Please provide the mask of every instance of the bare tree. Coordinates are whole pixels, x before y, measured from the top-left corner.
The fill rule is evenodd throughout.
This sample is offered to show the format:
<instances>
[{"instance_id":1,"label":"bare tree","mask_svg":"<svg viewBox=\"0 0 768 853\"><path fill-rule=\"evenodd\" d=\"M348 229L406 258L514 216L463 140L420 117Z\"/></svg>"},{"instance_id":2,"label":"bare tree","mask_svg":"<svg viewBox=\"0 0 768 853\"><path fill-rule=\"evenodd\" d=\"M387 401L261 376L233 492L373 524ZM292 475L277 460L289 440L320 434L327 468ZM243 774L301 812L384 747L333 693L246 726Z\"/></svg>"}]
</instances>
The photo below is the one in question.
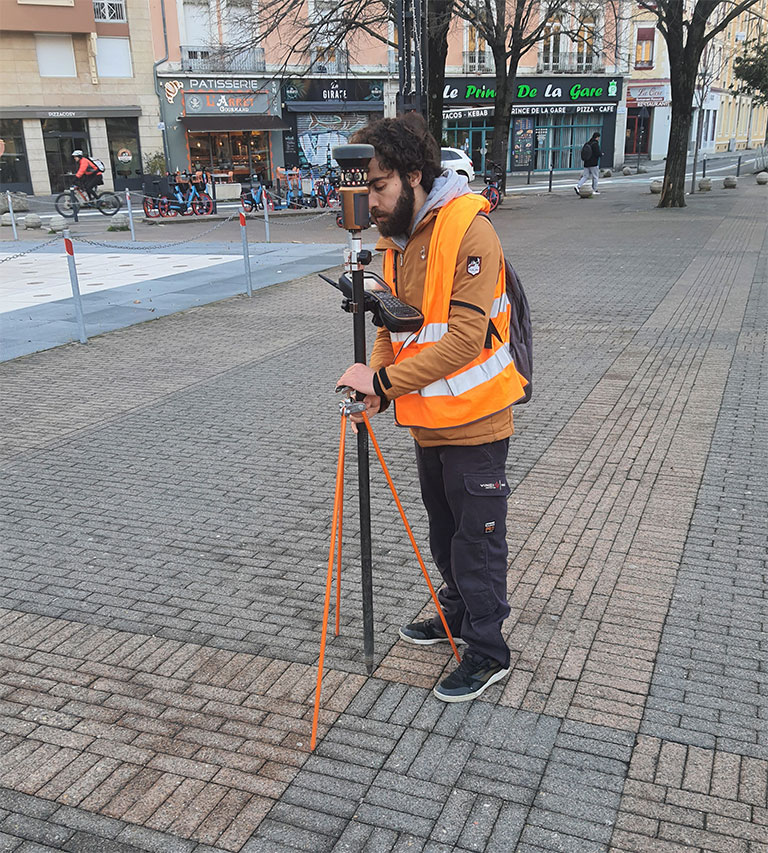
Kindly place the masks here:
<instances>
[{"instance_id":1,"label":"bare tree","mask_svg":"<svg viewBox=\"0 0 768 853\"><path fill-rule=\"evenodd\" d=\"M659 207L685 207L685 172L692 117L694 95L703 51L716 35L726 29L729 23L756 4L757 0L639 0L639 5L646 11L654 14L658 20L656 25L666 42L670 66L671 100L671 126L662 192Z\"/></svg>"},{"instance_id":2,"label":"bare tree","mask_svg":"<svg viewBox=\"0 0 768 853\"><path fill-rule=\"evenodd\" d=\"M727 62L727 54L722 45L717 45L711 42L704 47L697 75L694 99L697 110L697 122L695 137L691 184L690 193L695 192L698 157L702 142L703 126L702 120L704 111L704 106L715 82L722 74Z\"/></svg>"}]
</instances>

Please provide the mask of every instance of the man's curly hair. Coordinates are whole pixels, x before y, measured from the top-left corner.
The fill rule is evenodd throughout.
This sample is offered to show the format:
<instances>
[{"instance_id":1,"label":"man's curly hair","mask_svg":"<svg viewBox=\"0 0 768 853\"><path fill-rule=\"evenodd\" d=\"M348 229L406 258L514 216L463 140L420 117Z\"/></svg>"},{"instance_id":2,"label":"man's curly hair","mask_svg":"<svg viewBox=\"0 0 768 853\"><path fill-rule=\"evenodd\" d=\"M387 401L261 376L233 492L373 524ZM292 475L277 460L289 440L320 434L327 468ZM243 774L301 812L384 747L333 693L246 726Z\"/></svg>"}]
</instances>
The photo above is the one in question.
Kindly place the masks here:
<instances>
[{"instance_id":1,"label":"man's curly hair","mask_svg":"<svg viewBox=\"0 0 768 853\"><path fill-rule=\"evenodd\" d=\"M396 171L404 182L409 173L420 170L422 174L420 184L428 194L435 179L442 171L440 149L435 139L428 130L425 120L420 114L412 112L394 119L380 119L372 122L357 132L350 138L350 142L372 144L375 150L377 158L383 169Z\"/></svg>"}]
</instances>

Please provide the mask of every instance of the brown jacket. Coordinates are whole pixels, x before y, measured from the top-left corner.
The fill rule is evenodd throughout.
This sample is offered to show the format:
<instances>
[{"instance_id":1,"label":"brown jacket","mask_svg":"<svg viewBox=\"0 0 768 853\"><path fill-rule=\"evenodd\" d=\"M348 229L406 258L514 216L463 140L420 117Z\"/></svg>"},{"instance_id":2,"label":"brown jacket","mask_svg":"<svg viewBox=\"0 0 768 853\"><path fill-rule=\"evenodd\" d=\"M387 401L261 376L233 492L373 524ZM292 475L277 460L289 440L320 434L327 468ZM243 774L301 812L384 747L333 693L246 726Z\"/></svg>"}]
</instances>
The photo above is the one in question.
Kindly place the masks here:
<instances>
[{"instance_id":1,"label":"brown jacket","mask_svg":"<svg viewBox=\"0 0 768 853\"><path fill-rule=\"evenodd\" d=\"M486 217L478 216L471 224L460 246L452 290L447 332L439 342L419 354L394 364L394 354L388 330L382 327L378 332L369 364L376 371L385 370L378 376L387 400L392 400L444 377L472 361L483 350L488 330L488 321L500 268L503 261L501 247L493 226ZM376 250L395 249L395 277L397 297L418 309L422 305L428 253L438 209L432 209L418 225L403 250L392 239L381 237ZM412 427L411 432L419 446L458 445L475 445L507 438L514 432L511 406L499 412L464 426L438 430ZM480 273L473 275L468 273L469 258L480 258Z\"/></svg>"}]
</instances>

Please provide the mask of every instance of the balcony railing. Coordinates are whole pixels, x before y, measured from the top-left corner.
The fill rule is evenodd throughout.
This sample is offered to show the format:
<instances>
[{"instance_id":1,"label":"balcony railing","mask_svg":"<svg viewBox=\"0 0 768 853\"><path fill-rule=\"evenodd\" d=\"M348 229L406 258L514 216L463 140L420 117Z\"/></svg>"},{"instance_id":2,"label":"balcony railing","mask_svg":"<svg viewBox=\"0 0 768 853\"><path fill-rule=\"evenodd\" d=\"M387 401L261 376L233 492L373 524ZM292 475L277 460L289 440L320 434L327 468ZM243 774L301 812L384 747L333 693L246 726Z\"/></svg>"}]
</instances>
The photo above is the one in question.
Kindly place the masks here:
<instances>
[{"instance_id":1,"label":"balcony railing","mask_svg":"<svg viewBox=\"0 0 768 853\"><path fill-rule=\"evenodd\" d=\"M211 72L243 72L248 73L265 71L265 55L264 48L254 47L245 49L229 48L223 45L203 46L180 46L182 70L187 71L206 73Z\"/></svg>"},{"instance_id":2,"label":"balcony railing","mask_svg":"<svg viewBox=\"0 0 768 853\"><path fill-rule=\"evenodd\" d=\"M493 70L491 59L485 51L465 51L463 54L463 72L468 74L479 73Z\"/></svg>"},{"instance_id":3,"label":"balcony railing","mask_svg":"<svg viewBox=\"0 0 768 853\"><path fill-rule=\"evenodd\" d=\"M319 74L331 74L335 75L348 73L349 69L349 54L345 49L337 48L330 51L323 49L312 49L310 52L311 72Z\"/></svg>"},{"instance_id":4,"label":"balcony railing","mask_svg":"<svg viewBox=\"0 0 768 853\"><path fill-rule=\"evenodd\" d=\"M108 22L123 23L127 21L124 0L93 0L94 18L96 22Z\"/></svg>"},{"instance_id":5,"label":"balcony railing","mask_svg":"<svg viewBox=\"0 0 768 853\"><path fill-rule=\"evenodd\" d=\"M540 56L537 67L537 73L592 73L604 71L605 66L601 57L596 54L588 54L577 52L561 52L554 56Z\"/></svg>"}]
</instances>

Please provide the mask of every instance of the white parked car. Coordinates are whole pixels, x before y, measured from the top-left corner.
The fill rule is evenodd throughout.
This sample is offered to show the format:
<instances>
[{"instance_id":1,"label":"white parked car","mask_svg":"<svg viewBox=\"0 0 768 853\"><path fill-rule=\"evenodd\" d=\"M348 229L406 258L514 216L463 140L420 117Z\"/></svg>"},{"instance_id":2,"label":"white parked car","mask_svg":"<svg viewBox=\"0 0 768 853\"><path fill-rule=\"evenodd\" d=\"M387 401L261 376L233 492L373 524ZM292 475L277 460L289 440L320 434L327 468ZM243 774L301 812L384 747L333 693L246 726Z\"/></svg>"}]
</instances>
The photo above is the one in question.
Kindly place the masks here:
<instances>
[{"instance_id":1,"label":"white parked car","mask_svg":"<svg viewBox=\"0 0 768 853\"><path fill-rule=\"evenodd\" d=\"M472 161L468 155L463 151L459 149L442 147L441 150L441 165L443 169L450 169L466 177L470 182L475 180L475 173Z\"/></svg>"}]
</instances>

